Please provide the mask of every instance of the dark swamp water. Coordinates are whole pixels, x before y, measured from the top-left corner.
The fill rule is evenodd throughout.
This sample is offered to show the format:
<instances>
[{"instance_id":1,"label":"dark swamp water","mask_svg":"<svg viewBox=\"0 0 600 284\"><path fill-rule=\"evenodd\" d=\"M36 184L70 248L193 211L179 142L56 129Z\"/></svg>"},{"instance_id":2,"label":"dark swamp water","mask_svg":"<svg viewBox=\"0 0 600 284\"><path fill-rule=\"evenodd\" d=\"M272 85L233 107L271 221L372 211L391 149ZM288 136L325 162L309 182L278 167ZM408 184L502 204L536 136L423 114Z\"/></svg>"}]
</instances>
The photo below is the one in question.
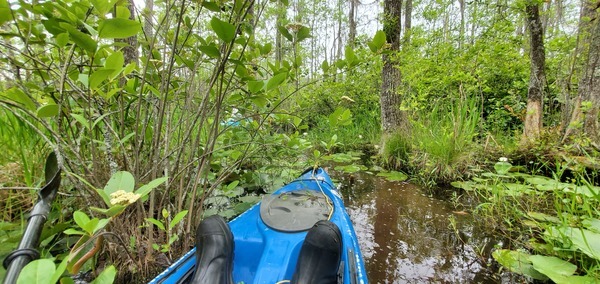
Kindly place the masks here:
<instances>
[{"instance_id":1,"label":"dark swamp water","mask_svg":"<svg viewBox=\"0 0 600 284\"><path fill-rule=\"evenodd\" d=\"M506 283L523 282L506 274L500 275L496 274L498 268L492 264L491 252L495 245L502 246L502 241L489 235L481 228L475 226L471 215L455 211L450 202L426 196L418 186L403 182L390 182L381 177L365 173L346 174L335 171L330 172L340 187L349 214L354 224L365 261L370 283Z\"/></svg>"}]
</instances>

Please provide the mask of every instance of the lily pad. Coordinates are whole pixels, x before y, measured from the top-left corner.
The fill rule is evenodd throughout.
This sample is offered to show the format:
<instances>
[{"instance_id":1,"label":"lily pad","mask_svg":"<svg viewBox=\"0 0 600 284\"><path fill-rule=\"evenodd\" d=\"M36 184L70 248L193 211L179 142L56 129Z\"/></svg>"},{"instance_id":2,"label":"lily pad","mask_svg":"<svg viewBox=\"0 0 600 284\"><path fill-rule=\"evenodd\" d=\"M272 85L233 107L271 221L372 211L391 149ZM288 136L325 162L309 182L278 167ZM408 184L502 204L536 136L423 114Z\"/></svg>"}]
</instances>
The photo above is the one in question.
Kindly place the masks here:
<instances>
[{"instance_id":1,"label":"lily pad","mask_svg":"<svg viewBox=\"0 0 600 284\"><path fill-rule=\"evenodd\" d=\"M577 266L573 264L563 260L556 257L549 256L535 255L528 257L532 264L534 269L543 274L549 277L550 279L558 284L563 283L571 283L568 278L574 274L577 269Z\"/></svg>"},{"instance_id":2,"label":"lily pad","mask_svg":"<svg viewBox=\"0 0 600 284\"><path fill-rule=\"evenodd\" d=\"M537 271L533 266L529 258L531 255L523 252L510 250L500 249L502 250L497 250L492 253L493 258L499 263L513 272L528 276L538 280L547 280L548 277Z\"/></svg>"},{"instance_id":3,"label":"lily pad","mask_svg":"<svg viewBox=\"0 0 600 284\"><path fill-rule=\"evenodd\" d=\"M555 216L553 216L546 214L538 212L528 212L527 215L532 218L538 221L549 222L557 224L560 224L561 222L559 218Z\"/></svg>"},{"instance_id":4,"label":"lily pad","mask_svg":"<svg viewBox=\"0 0 600 284\"><path fill-rule=\"evenodd\" d=\"M404 181L408 179L408 176L405 174L401 172L393 171L389 171L391 172L381 172L376 175L379 176L384 177L389 181Z\"/></svg>"}]
</instances>

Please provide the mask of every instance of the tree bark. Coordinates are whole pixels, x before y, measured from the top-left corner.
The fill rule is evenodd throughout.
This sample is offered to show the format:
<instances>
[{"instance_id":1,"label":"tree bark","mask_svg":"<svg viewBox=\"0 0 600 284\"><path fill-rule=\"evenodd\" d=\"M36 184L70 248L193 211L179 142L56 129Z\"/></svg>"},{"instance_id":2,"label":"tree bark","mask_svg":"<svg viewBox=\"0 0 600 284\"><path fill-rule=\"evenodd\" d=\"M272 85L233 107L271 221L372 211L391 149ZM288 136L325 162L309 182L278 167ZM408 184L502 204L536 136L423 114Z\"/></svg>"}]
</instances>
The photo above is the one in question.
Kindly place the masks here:
<instances>
[{"instance_id":1,"label":"tree bark","mask_svg":"<svg viewBox=\"0 0 600 284\"><path fill-rule=\"evenodd\" d=\"M530 75L527 102L527 110L523 134L523 141L533 141L539 137L542 126L543 100L544 88L546 84L545 67L545 54L543 38L543 30L539 12L539 4L529 2L526 6L526 13L529 30L530 40Z\"/></svg>"},{"instance_id":2,"label":"tree bark","mask_svg":"<svg viewBox=\"0 0 600 284\"><path fill-rule=\"evenodd\" d=\"M348 16L349 22L349 27L348 44L352 47L354 47L354 41L355 43L357 25L356 20L356 1L358 0L349 0L350 4L349 12Z\"/></svg>"},{"instance_id":3,"label":"tree bark","mask_svg":"<svg viewBox=\"0 0 600 284\"><path fill-rule=\"evenodd\" d=\"M405 112L400 110L401 97L399 91L401 84L401 75L400 70L395 66L399 63L394 59L394 53L398 52L400 47L401 17L401 13L402 1L388 0L384 0L384 10L383 29L386 35L386 39L392 53L381 55L384 63L382 71L382 83L380 99L382 130L386 133L390 133L400 128L407 128L408 124Z\"/></svg>"},{"instance_id":4,"label":"tree bark","mask_svg":"<svg viewBox=\"0 0 600 284\"><path fill-rule=\"evenodd\" d=\"M569 139L577 136L581 134L582 130L596 147L600 141L600 132L598 118L600 103L600 22L598 10L600 4L590 0L583 2L583 7L580 18L580 26L579 35L582 47L582 55L586 56L584 68L578 89L578 94L573 105L568 126L567 126L562 142L564 143Z\"/></svg>"},{"instance_id":5,"label":"tree bark","mask_svg":"<svg viewBox=\"0 0 600 284\"><path fill-rule=\"evenodd\" d=\"M413 5L412 0L405 0L405 9L404 30L404 35L403 40L404 44L406 44L410 42L410 37L412 25L412 13Z\"/></svg>"}]
</instances>

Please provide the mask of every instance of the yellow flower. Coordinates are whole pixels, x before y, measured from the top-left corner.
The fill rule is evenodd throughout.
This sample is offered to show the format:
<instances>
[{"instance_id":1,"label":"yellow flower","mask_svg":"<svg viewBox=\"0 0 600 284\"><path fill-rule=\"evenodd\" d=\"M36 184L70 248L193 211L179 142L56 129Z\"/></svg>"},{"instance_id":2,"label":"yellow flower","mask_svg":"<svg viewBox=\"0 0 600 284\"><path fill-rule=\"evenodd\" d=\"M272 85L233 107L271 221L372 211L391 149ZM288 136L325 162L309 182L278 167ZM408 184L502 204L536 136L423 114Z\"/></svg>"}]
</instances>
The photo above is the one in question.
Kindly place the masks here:
<instances>
[{"instance_id":1,"label":"yellow flower","mask_svg":"<svg viewBox=\"0 0 600 284\"><path fill-rule=\"evenodd\" d=\"M140 194L136 194L132 192L126 192L123 190L118 190L118 191L111 193L110 196L111 197L110 202L113 205L128 205L133 203L138 200L141 196Z\"/></svg>"}]
</instances>

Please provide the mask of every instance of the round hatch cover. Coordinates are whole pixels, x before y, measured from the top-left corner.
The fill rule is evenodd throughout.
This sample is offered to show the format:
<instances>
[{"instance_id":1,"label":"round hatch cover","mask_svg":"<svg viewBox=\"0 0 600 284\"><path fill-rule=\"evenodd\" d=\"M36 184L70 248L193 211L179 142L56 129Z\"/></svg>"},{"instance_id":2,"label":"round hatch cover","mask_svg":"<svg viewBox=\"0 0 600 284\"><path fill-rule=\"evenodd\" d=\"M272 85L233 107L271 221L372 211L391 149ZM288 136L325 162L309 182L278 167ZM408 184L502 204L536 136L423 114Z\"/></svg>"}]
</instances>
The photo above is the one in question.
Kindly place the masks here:
<instances>
[{"instance_id":1,"label":"round hatch cover","mask_svg":"<svg viewBox=\"0 0 600 284\"><path fill-rule=\"evenodd\" d=\"M322 193L317 191L306 189L302 189L263 197L260 207L260 212L261 218L266 225L273 229L286 232L296 232L308 230L317 222L321 220L327 220L330 214L331 206L327 204L327 197Z\"/></svg>"}]
</instances>

